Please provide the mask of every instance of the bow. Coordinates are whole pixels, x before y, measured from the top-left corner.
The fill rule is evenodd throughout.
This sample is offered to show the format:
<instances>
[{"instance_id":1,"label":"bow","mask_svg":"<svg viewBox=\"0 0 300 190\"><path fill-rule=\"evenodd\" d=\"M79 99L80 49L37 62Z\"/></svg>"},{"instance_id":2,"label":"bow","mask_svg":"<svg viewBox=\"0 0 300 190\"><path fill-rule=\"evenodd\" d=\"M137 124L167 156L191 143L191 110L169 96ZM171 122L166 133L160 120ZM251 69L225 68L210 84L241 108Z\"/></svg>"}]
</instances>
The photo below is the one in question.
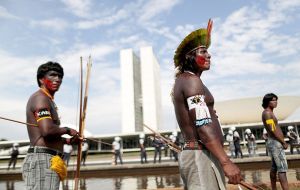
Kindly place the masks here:
<instances>
[{"instance_id":1,"label":"bow","mask_svg":"<svg viewBox=\"0 0 300 190\"><path fill-rule=\"evenodd\" d=\"M86 112L88 96L88 90L90 74L91 66L91 56L89 56L89 59L87 65L86 81L85 82L84 102L82 102L83 100L82 96L83 94L83 80L82 61L82 57L80 57L80 98L79 117L79 136L83 138L85 125ZM75 175L74 181L75 179L75 185L74 189L77 190L78 190L78 185L80 174L80 168L82 152L82 144L81 141L78 145L77 158L77 165Z\"/></svg>"},{"instance_id":2,"label":"bow","mask_svg":"<svg viewBox=\"0 0 300 190\"><path fill-rule=\"evenodd\" d=\"M144 126L145 127L155 134L156 135L161 139L172 149L178 153L181 152L181 148L174 143L168 139L164 137L158 132L155 131L145 124L143 124Z\"/></svg>"}]
</instances>

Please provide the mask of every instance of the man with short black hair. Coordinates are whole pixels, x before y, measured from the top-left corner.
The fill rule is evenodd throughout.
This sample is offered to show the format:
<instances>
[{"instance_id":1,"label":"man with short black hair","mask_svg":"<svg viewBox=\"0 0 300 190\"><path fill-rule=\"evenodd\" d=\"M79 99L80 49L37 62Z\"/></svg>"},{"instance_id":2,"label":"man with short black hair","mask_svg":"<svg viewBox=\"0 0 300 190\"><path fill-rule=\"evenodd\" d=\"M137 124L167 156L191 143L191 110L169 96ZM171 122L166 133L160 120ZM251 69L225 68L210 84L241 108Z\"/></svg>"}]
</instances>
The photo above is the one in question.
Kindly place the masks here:
<instances>
[{"instance_id":1,"label":"man with short black hair","mask_svg":"<svg viewBox=\"0 0 300 190\"><path fill-rule=\"evenodd\" d=\"M37 126L27 125L27 128L30 141L30 147L24 161L22 170L27 190L37 189L58 190L60 181L66 177L67 172L65 163L62 159L63 145L65 143L72 144L78 143L80 139L78 132L73 129L65 127L60 127L60 119L57 111L57 107L54 101L54 94L59 90L64 74L63 69L59 63L53 62L47 62L47 63L40 65L37 72L37 81L40 88L29 98L26 109L27 123L34 124ZM67 139L60 137L64 134L67 134L73 137L71 139Z\"/></svg>"},{"instance_id":2,"label":"man with short black hair","mask_svg":"<svg viewBox=\"0 0 300 190\"><path fill-rule=\"evenodd\" d=\"M274 93L270 93L263 96L262 107L265 109L262 113L262 120L268 135L267 145L268 151L272 160L272 166L270 171L270 175L272 190L278 189L276 187L277 172L281 186L283 190L288 190L288 183L286 174L288 167L286 158L284 150L288 148L288 144L284 141L284 136L281 129L278 125L278 121L273 111L277 106L277 102L278 98Z\"/></svg>"}]
</instances>

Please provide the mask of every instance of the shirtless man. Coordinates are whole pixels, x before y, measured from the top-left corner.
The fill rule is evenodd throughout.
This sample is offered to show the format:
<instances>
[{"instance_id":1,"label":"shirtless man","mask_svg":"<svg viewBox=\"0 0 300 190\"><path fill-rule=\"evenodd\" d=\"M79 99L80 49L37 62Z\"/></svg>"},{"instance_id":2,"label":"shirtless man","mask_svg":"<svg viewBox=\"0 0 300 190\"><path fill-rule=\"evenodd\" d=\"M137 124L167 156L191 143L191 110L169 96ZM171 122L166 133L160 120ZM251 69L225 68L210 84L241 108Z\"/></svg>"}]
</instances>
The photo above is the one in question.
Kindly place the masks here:
<instances>
[{"instance_id":1,"label":"shirtless man","mask_svg":"<svg viewBox=\"0 0 300 190\"><path fill-rule=\"evenodd\" d=\"M276 190L276 178L277 171L281 186L283 190L288 190L288 183L286 174L288 167L286 158L284 150L288 148L288 144L284 140L284 136L281 129L278 125L278 121L273 112L273 109L277 107L277 102L278 98L274 93L269 93L264 96L262 106L265 109L262 113L262 120L267 131L268 135L267 144L267 148L269 153L272 160L272 166L270 171L270 175L272 190Z\"/></svg>"},{"instance_id":2,"label":"shirtless man","mask_svg":"<svg viewBox=\"0 0 300 190\"><path fill-rule=\"evenodd\" d=\"M185 189L201 189L205 190L210 189L225 189L225 180L224 173L229 179L228 183L237 184L242 180L239 168L230 161L223 148L223 137L221 128L214 110L214 99L212 95L200 78L202 72L210 69L210 60L211 56L207 50L210 44L210 33L212 25L210 20L207 29L199 29L189 34L181 43L177 49L174 58L175 66L177 71L173 93L173 101L177 120L184 139L184 146L179 158L179 166Z\"/></svg>"},{"instance_id":3,"label":"shirtless man","mask_svg":"<svg viewBox=\"0 0 300 190\"><path fill-rule=\"evenodd\" d=\"M30 148L28 149L28 153L24 161L22 170L27 190L36 189L42 189L55 190L59 189L59 182L66 177L66 167L62 159L63 145L64 143L73 144L78 143L80 139L77 131L73 129L65 127L60 129L60 120L57 112L57 108L54 102L54 95L61 85L64 73L60 64L53 62L47 62L47 63L40 65L37 72L37 82L40 89L33 94L31 96L28 101L26 109L27 123L35 124L38 126L27 125L27 128L30 141ZM73 137L70 139L65 139L60 136L64 134L67 134Z\"/></svg>"}]
</instances>

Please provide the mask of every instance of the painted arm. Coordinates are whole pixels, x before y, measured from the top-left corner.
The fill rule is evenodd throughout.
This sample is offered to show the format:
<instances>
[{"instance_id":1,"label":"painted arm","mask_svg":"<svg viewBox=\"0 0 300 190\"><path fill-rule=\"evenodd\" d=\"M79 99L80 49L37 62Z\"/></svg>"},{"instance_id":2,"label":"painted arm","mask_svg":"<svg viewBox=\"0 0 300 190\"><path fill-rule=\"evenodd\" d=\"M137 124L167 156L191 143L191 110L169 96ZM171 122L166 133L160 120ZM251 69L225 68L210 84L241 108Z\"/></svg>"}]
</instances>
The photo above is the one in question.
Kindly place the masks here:
<instances>
[{"instance_id":1,"label":"painted arm","mask_svg":"<svg viewBox=\"0 0 300 190\"><path fill-rule=\"evenodd\" d=\"M263 115L263 122L267 131L273 135L273 137L283 145L284 149L287 149L288 145L285 141L284 138L283 134L277 129L280 126L277 126L271 113L267 112L266 111Z\"/></svg>"},{"instance_id":2,"label":"painted arm","mask_svg":"<svg viewBox=\"0 0 300 190\"><path fill-rule=\"evenodd\" d=\"M34 104L32 110L33 113L38 126L40 130L41 134L44 138L61 138L61 135L66 134L70 135L71 136L77 136L78 132L76 130L66 127L61 127L53 122L53 117L54 113L52 113L51 108L51 106L47 97L41 96L37 96Z\"/></svg>"},{"instance_id":3,"label":"painted arm","mask_svg":"<svg viewBox=\"0 0 300 190\"><path fill-rule=\"evenodd\" d=\"M229 183L236 184L240 183L242 179L241 174L239 169L236 165L231 162L224 150L218 135L215 130L212 121L210 113L205 101L205 94L203 85L200 79L195 79L189 81L185 86L184 95L186 99L189 111L189 116L193 123L194 121L194 126L196 129L199 137L201 141L205 146L220 162L225 174L229 179Z\"/></svg>"}]
</instances>

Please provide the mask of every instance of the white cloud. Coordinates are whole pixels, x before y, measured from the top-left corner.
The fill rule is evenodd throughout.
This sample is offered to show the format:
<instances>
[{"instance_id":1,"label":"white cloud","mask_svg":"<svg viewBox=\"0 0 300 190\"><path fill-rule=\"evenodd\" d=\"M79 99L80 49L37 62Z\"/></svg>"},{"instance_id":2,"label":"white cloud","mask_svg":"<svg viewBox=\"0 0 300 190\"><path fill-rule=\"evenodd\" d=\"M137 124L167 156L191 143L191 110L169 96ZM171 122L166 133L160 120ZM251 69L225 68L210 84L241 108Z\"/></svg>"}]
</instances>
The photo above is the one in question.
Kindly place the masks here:
<instances>
[{"instance_id":1,"label":"white cloud","mask_svg":"<svg viewBox=\"0 0 300 190\"><path fill-rule=\"evenodd\" d=\"M120 9L122 10L119 10L115 13L114 13L109 16L102 18L95 19L83 21L79 21L76 25L77 28L80 29L87 29L96 28L101 26L114 24L114 23L119 21L122 20L126 19L128 16L128 12L124 10Z\"/></svg>"},{"instance_id":2,"label":"white cloud","mask_svg":"<svg viewBox=\"0 0 300 190\"><path fill-rule=\"evenodd\" d=\"M1 67L2 65L0 72L0 88L7 89L12 86L16 88L22 88L31 86L33 84L32 79L34 75L35 77L35 72L39 64L42 63L45 58L43 57L35 58L37 57L28 57L25 59L18 57L12 55L6 52L2 51L0 51ZM13 73L18 73L16 74L11 74ZM32 69L32 68L36 68L36 69Z\"/></svg>"},{"instance_id":3,"label":"white cloud","mask_svg":"<svg viewBox=\"0 0 300 190\"><path fill-rule=\"evenodd\" d=\"M260 74L272 74L278 72L281 68L271 63L264 63L262 60L262 55L258 53L253 53L242 52L238 53L233 53L229 55L229 54L223 57L217 55L214 59L212 56L212 61L211 66L214 72L215 72L215 76L212 78L218 78L228 76L239 76L243 75Z\"/></svg>"},{"instance_id":4,"label":"white cloud","mask_svg":"<svg viewBox=\"0 0 300 190\"><path fill-rule=\"evenodd\" d=\"M27 97L18 99L11 98L4 96L0 95L0 103L1 107L0 116L6 118L22 122L26 122L25 111L26 109ZM11 139L9 140L23 139L27 139L28 135L27 134L27 129L25 124L21 124L13 122L0 119L0 125L2 129L2 131L0 135L0 138Z\"/></svg>"},{"instance_id":5,"label":"white cloud","mask_svg":"<svg viewBox=\"0 0 300 190\"><path fill-rule=\"evenodd\" d=\"M102 10L101 13L94 16L96 18L86 18L86 20L80 21L77 23L75 27L79 29L90 29L99 27L104 26L116 24L118 21L120 25L124 25L132 27L131 25L137 24L135 18L139 16L135 14L138 12L136 11L140 10L141 5L143 4L143 0L138 0L138 1L127 3L125 3L123 7L119 8L109 7L110 8L105 7L101 7Z\"/></svg>"},{"instance_id":6,"label":"white cloud","mask_svg":"<svg viewBox=\"0 0 300 190\"><path fill-rule=\"evenodd\" d=\"M8 11L5 7L1 6L0 7L0 18L9 19L17 19L18 20L22 18L19 17L14 15Z\"/></svg>"},{"instance_id":7,"label":"white cloud","mask_svg":"<svg viewBox=\"0 0 300 190\"><path fill-rule=\"evenodd\" d=\"M272 61L277 61L276 59L286 56L294 56L299 57L299 52L300 50L298 45L300 42L298 38L299 34L294 34L284 35L276 32L276 28L283 27L287 23L281 18L290 13L284 9L278 9L283 11L281 12L277 10L276 11L277 16L272 15L272 9L263 11L255 7L244 7L232 13L223 23L219 22L213 30L212 40L213 42L211 50L212 54L212 63L217 65L214 69L216 78L221 77L228 76L269 74L275 74L280 72L281 70L280 66L273 63ZM289 59L284 61L288 63Z\"/></svg>"},{"instance_id":8,"label":"white cloud","mask_svg":"<svg viewBox=\"0 0 300 190\"><path fill-rule=\"evenodd\" d=\"M288 0L284 1L278 0L269 0L268 3L268 7L274 12L290 11L293 10L298 9L296 8L300 6L300 2L297 0Z\"/></svg>"},{"instance_id":9,"label":"white cloud","mask_svg":"<svg viewBox=\"0 0 300 190\"><path fill-rule=\"evenodd\" d=\"M57 18L51 18L51 19L36 21L38 20L30 21L31 26L36 27L40 27L56 31L62 31L68 27L69 26L68 22L63 19Z\"/></svg>"},{"instance_id":10,"label":"white cloud","mask_svg":"<svg viewBox=\"0 0 300 190\"><path fill-rule=\"evenodd\" d=\"M145 29L149 31L149 32L161 35L163 37L172 41L177 41L178 39L178 37L177 36L173 34L172 29L168 28L170 27L160 26L156 26L156 24L154 23L147 23L148 27L148 28Z\"/></svg>"},{"instance_id":11,"label":"white cloud","mask_svg":"<svg viewBox=\"0 0 300 190\"><path fill-rule=\"evenodd\" d=\"M58 55L55 57L59 60L62 60L64 67L66 71L66 76L73 78L76 74L77 76L80 61L80 57L82 56L84 61L84 65L87 61L87 57L91 55L92 59L95 64L104 60L106 56L116 50L115 49L114 47L109 45L104 45L98 44L89 46L88 44L74 44L73 48Z\"/></svg>"},{"instance_id":12,"label":"white cloud","mask_svg":"<svg viewBox=\"0 0 300 190\"><path fill-rule=\"evenodd\" d=\"M138 0L138 1L125 4L122 8L118 9L114 8L110 8L108 12L107 8L102 11L106 14L98 18L94 19L88 18L86 20L80 21L75 25L79 29L88 29L95 28L108 25L112 25L120 21L120 25L127 24L131 23L133 26L137 24L146 28L146 30L149 26L149 21L154 17L169 11L181 1L179 0L170 0L158 1L160 0L146 1ZM144 23L147 22L147 24ZM137 21L138 18L138 23Z\"/></svg>"},{"instance_id":13,"label":"white cloud","mask_svg":"<svg viewBox=\"0 0 300 190\"><path fill-rule=\"evenodd\" d=\"M61 0L65 5L68 11L69 11L75 15L79 17L84 17L82 18L90 17L91 9L92 4L90 0Z\"/></svg>"},{"instance_id":14,"label":"white cloud","mask_svg":"<svg viewBox=\"0 0 300 190\"><path fill-rule=\"evenodd\" d=\"M300 45L299 47L300 41L300 35L295 34L294 36L283 35L277 34L272 34L266 39L262 45L267 53L271 53L277 55L278 57L285 56L291 56L295 55L298 56L300 51Z\"/></svg>"},{"instance_id":15,"label":"white cloud","mask_svg":"<svg viewBox=\"0 0 300 190\"><path fill-rule=\"evenodd\" d=\"M283 72L287 74L291 77L297 78L299 77L300 69L300 63L299 58L297 61L293 62L291 62L288 64L283 65L279 66Z\"/></svg>"},{"instance_id":16,"label":"white cloud","mask_svg":"<svg viewBox=\"0 0 300 190\"><path fill-rule=\"evenodd\" d=\"M147 21L160 14L163 13L170 11L173 7L180 3L180 1L178 0L162 0L164 1L158 0L152 0L150 1L146 1L146 4L142 7L140 11L139 10L140 15L139 19L141 23L142 22Z\"/></svg>"},{"instance_id":17,"label":"white cloud","mask_svg":"<svg viewBox=\"0 0 300 190\"><path fill-rule=\"evenodd\" d=\"M90 103L88 104L87 121L86 129L96 134L112 133L115 132L121 133L121 106L120 95L118 94L106 94L108 95L104 95L100 98L96 97L90 99Z\"/></svg>"}]
</instances>

